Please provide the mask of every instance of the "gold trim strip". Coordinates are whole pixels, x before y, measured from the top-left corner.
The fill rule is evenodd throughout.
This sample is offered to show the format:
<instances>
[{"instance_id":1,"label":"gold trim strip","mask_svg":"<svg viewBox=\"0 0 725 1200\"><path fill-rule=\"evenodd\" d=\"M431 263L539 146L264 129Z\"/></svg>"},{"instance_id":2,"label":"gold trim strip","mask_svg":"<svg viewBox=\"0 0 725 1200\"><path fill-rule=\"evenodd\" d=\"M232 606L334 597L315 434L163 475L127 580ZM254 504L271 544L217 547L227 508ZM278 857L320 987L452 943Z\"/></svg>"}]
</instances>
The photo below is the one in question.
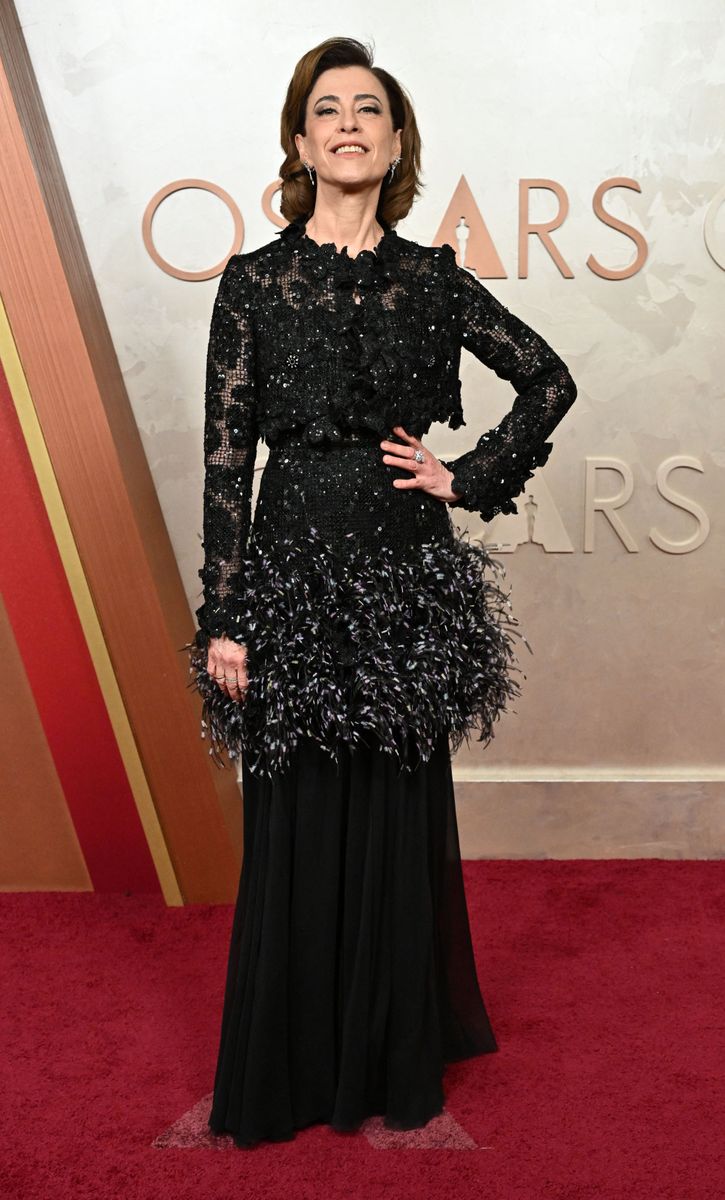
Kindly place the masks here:
<instances>
[{"instance_id":1,"label":"gold trim strip","mask_svg":"<svg viewBox=\"0 0 725 1200\"><path fill-rule=\"evenodd\" d=\"M629 782L656 783L700 783L725 781L725 768L717 767L697 768L693 767L611 768L590 768L526 767L506 769L499 767L455 767L455 761L453 767L454 782L466 783L470 782L493 783L547 782L566 783L625 783Z\"/></svg>"}]
</instances>

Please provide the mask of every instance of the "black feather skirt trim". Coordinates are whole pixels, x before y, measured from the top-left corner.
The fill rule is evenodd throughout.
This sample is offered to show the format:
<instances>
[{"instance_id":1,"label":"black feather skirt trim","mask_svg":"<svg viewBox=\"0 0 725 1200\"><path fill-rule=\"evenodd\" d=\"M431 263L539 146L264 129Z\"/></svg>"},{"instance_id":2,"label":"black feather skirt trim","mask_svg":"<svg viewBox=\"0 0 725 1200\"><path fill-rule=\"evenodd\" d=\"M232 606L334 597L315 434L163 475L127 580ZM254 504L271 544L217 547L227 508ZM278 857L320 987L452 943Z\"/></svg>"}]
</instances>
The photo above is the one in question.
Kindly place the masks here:
<instances>
[{"instance_id":1,"label":"black feather skirt trim","mask_svg":"<svg viewBox=\"0 0 725 1200\"><path fill-rule=\"evenodd\" d=\"M311 737L338 763L340 742L354 747L380 743L394 759L398 771L410 771L429 759L440 733L446 732L453 753L476 732L484 746L493 738L495 722L521 692L518 675L525 679L516 654L516 638L531 649L513 613L503 565L467 533L433 538L400 551L384 544L375 554L351 543L348 551L334 545L313 527L293 537L276 536L272 543L253 527L237 577L245 583L235 602L241 632L233 637L247 646L248 690L239 702L224 694L207 670L209 637L202 628L182 649L189 654L190 687L202 696L201 737L209 739L209 753L220 768L243 755L250 770L266 777L285 770L301 737Z\"/></svg>"}]
</instances>

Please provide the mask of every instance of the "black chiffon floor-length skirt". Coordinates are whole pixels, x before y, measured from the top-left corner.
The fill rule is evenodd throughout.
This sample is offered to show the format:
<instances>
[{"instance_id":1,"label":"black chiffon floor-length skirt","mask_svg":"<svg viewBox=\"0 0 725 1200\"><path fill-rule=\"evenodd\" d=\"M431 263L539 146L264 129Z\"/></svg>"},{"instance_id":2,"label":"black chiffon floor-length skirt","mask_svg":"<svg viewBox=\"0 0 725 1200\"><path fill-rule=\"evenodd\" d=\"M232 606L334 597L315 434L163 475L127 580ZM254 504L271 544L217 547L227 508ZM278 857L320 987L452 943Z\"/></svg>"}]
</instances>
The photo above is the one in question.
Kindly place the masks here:
<instances>
[{"instance_id":1,"label":"black chiffon floor-length skirt","mask_svg":"<svg viewBox=\"0 0 725 1200\"><path fill-rule=\"evenodd\" d=\"M443 1072L446 1063L498 1049L478 984L464 889L448 738L441 734L429 760L404 773L376 742L344 747L338 764L310 737L301 737L288 770L271 777L254 775L242 758L245 848L231 935L218 1056L209 1126L215 1134L229 1134L239 1147L293 1138L296 1130L322 1122L339 1131L355 1131L368 1116L381 1115L388 1129L417 1129L444 1109Z\"/></svg>"}]
</instances>

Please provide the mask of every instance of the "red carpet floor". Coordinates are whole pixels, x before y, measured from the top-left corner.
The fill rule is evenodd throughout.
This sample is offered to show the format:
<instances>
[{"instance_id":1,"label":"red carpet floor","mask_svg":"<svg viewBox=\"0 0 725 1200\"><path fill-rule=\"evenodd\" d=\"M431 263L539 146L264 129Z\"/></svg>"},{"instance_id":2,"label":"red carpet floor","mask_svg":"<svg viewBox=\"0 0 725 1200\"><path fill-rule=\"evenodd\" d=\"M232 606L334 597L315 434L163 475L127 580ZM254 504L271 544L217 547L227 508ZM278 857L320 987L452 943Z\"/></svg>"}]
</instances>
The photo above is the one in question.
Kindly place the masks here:
<instances>
[{"instance_id":1,"label":"red carpet floor","mask_svg":"<svg viewBox=\"0 0 725 1200\"><path fill-rule=\"evenodd\" d=\"M294 1141L241 1150L228 1143L210 1145L203 1131L212 1083L232 908L171 909L144 895L10 894L1 895L0 1196L5 1200L162 1200L206 1200L434 1197L438 1200L578 1198L725 1200L725 866L720 861L467 861L464 866L480 983L501 1049L446 1068L446 1111L422 1131L391 1135L373 1118L359 1134L337 1134L324 1125L299 1132Z\"/></svg>"}]
</instances>

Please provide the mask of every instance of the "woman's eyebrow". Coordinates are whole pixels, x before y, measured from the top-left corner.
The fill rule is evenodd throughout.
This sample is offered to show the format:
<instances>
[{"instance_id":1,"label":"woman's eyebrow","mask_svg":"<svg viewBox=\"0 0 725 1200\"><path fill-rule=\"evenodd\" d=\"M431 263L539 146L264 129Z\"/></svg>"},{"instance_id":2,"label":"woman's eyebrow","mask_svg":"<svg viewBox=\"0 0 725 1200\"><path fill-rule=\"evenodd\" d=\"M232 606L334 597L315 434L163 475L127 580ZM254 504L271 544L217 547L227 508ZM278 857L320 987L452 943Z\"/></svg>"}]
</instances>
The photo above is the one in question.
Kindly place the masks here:
<instances>
[{"instance_id":1,"label":"woman's eyebrow","mask_svg":"<svg viewBox=\"0 0 725 1200\"><path fill-rule=\"evenodd\" d=\"M359 93L354 96L355 101L366 98L375 99L378 103L382 103L376 95L368 93ZM322 101L329 100L339 101L340 97L335 95L326 95L318 98L314 103L316 104Z\"/></svg>"}]
</instances>

